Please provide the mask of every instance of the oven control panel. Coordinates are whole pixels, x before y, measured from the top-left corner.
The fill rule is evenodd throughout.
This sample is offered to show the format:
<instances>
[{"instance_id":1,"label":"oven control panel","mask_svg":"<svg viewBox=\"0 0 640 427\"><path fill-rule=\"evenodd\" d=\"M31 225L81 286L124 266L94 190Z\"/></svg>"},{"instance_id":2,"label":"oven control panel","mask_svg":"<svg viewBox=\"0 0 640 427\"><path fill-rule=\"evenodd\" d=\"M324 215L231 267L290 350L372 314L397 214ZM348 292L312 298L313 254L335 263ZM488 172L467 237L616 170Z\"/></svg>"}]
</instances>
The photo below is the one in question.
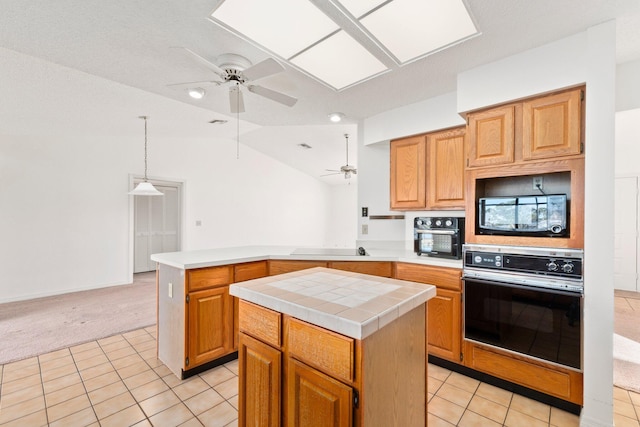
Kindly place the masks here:
<instances>
[{"instance_id":1,"label":"oven control panel","mask_svg":"<svg viewBox=\"0 0 640 427\"><path fill-rule=\"evenodd\" d=\"M562 277L582 279L582 258L561 257L542 255L530 255L503 253L494 253L478 251L465 251L464 266L467 267L482 268L500 271L508 271Z\"/></svg>"}]
</instances>

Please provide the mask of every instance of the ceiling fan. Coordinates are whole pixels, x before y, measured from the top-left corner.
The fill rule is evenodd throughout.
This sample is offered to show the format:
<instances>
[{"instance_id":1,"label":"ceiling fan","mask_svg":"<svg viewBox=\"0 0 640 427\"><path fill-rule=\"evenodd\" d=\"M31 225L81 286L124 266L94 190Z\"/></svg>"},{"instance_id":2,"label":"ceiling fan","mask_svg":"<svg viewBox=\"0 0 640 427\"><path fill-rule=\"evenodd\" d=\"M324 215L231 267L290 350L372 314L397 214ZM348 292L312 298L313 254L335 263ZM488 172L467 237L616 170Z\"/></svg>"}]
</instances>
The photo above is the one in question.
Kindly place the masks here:
<instances>
[{"instance_id":1,"label":"ceiling fan","mask_svg":"<svg viewBox=\"0 0 640 427\"><path fill-rule=\"evenodd\" d=\"M229 83L229 96L231 113L240 113L245 111L243 97L240 86L244 86L248 91L284 105L291 107L297 102L296 98L290 96L259 85L250 84L250 82L284 71L284 67L274 59L269 58L253 65L247 58L234 54L222 54L217 59L217 65L187 48L182 48L193 58L216 74L221 80L192 82L172 84L168 86L186 86L191 87L203 84L213 84L217 86Z\"/></svg>"},{"instance_id":2,"label":"ceiling fan","mask_svg":"<svg viewBox=\"0 0 640 427\"><path fill-rule=\"evenodd\" d=\"M320 176L327 176L339 174L344 174L344 179L350 179L352 174L357 174L357 168L353 165L349 165L348 148L348 140L349 134L344 134L346 142L346 161L345 165L341 166L339 170L326 169L326 171L334 173L322 175Z\"/></svg>"}]
</instances>

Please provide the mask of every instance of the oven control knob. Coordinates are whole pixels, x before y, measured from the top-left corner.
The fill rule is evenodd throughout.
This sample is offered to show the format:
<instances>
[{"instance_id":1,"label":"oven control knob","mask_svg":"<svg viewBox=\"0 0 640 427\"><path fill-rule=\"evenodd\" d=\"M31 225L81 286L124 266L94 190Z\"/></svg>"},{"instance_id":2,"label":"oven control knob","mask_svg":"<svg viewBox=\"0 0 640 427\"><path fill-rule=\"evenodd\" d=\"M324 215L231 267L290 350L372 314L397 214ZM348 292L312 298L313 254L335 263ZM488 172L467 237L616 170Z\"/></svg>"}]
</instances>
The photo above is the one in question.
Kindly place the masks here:
<instances>
[{"instance_id":1,"label":"oven control knob","mask_svg":"<svg viewBox=\"0 0 640 427\"><path fill-rule=\"evenodd\" d=\"M427 219L426 221L426 225L430 227L432 225L432 221L431 219Z\"/></svg>"},{"instance_id":2,"label":"oven control knob","mask_svg":"<svg viewBox=\"0 0 640 427\"><path fill-rule=\"evenodd\" d=\"M572 273L574 269L574 268L573 264L569 263L567 263L562 266L563 273Z\"/></svg>"},{"instance_id":3,"label":"oven control knob","mask_svg":"<svg viewBox=\"0 0 640 427\"><path fill-rule=\"evenodd\" d=\"M418 226L423 224L423 221L421 220L416 220L416 225L418 225Z\"/></svg>"},{"instance_id":4,"label":"oven control knob","mask_svg":"<svg viewBox=\"0 0 640 427\"><path fill-rule=\"evenodd\" d=\"M447 227L451 227L453 223L452 220L446 220L445 224Z\"/></svg>"},{"instance_id":5,"label":"oven control knob","mask_svg":"<svg viewBox=\"0 0 640 427\"><path fill-rule=\"evenodd\" d=\"M555 261L550 261L547 265L548 271L554 272L552 271L557 271L559 266L558 265Z\"/></svg>"},{"instance_id":6,"label":"oven control knob","mask_svg":"<svg viewBox=\"0 0 640 427\"><path fill-rule=\"evenodd\" d=\"M437 225L435 226L439 226L438 227L442 225L442 222L439 218L438 220L436 220L435 224Z\"/></svg>"}]
</instances>

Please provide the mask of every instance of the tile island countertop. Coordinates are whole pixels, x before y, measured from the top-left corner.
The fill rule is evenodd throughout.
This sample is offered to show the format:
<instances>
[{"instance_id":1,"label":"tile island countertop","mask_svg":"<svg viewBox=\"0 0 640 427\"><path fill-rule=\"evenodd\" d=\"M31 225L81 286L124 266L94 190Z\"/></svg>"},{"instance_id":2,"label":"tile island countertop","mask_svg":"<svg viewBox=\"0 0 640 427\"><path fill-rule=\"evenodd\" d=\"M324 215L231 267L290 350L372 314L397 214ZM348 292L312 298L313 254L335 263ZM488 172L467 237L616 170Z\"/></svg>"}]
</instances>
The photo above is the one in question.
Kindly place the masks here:
<instances>
[{"instance_id":1,"label":"tile island countertop","mask_svg":"<svg viewBox=\"0 0 640 427\"><path fill-rule=\"evenodd\" d=\"M406 281L325 268L315 268L237 283L230 285L229 293L239 298L324 328L353 338L362 340L435 296L437 290L434 286Z\"/></svg>"}]
</instances>

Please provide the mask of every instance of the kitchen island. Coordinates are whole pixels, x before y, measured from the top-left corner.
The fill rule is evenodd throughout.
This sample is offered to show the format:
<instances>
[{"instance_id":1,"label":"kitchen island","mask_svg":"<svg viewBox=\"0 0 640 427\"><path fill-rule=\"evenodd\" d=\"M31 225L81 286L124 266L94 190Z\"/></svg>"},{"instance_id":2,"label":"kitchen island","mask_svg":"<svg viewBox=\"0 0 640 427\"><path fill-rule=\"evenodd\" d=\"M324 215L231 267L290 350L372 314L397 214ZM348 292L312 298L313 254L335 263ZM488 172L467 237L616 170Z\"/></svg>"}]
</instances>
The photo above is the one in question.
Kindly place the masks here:
<instances>
[{"instance_id":1,"label":"kitchen island","mask_svg":"<svg viewBox=\"0 0 640 427\"><path fill-rule=\"evenodd\" d=\"M313 425L332 426L351 425L352 419L355 426L392 425L426 426L427 335L426 320L427 301L435 295L434 286L319 267L230 285L230 294L239 298L240 425L280 425L282 419L289 425Z\"/></svg>"}]
</instances>

